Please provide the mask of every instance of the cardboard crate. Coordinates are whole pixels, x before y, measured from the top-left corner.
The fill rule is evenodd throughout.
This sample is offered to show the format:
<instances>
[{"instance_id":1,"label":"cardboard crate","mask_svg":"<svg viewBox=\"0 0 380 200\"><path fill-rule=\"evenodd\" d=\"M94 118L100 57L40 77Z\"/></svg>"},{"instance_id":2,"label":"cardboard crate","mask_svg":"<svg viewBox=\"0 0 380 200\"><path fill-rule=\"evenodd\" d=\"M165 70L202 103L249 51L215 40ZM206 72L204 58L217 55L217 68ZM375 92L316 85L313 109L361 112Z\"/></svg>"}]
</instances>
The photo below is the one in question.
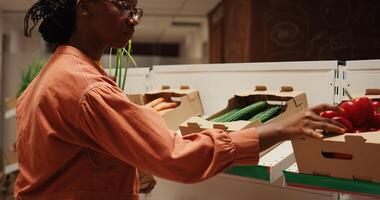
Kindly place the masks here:
<instances>
[{"instance_id":1,"label":"cardboard crate","mask_svg":"<svg viewBox=\"0 0 380 200\"><path fill-rule=\"evenodd\" d=\"M288 87L283 86L280 91L268 91L265 86L256 86L256 89L253 91L246 91L236 95L230 99L226 108L215 114L211 116L206 119L199 117L193 117L188 120L180 125L180 130L183 135L200 132L207 129L219 129L224 130L228 132L233 132L244 129L252 127L257 127L263 124L260 120L252 121L237 121L224 123L214 122L209 121L222 115L237 107L244 107L256 102L261 101L267 101L271 104L274 103L277 105L281 105L285 107L285 109L281 114L265 123L270 123L280 121L285 119L303 110L308 108L306 94L303 92L298 91L294 91L292 87L286 86Z\"/></svg>"},{"instance_id":2,"label":"cardboard crate","mask_svg":"<svg viewBox=\"0 0 380 200\"><path fill-rule=\"evenodd\" d=\"M127 94L128 98L133 102L139 105L144 105L158 98L164 98L168 102L177 102L179 105L175 109L164 114L163 117L169 129L174 130L178 129L179 125L191 117L196 116L200 116L204 114L203 108L198 90L190 89L189 86L183 86L179 89L172 89L168 86L162 86L161 90L155 90L149 91L143 94Z\"/></svg>"},{"instance_id":3,"label":"cardboard crate","mask_svg":"<svg viewBox=\"0 0 380 200\"><path fill-rule=\"evenodd\" d=\"M317 175L321 175L354 180L365 180L380 183L380 174L379 170L380 164L380 156L377 155L380 150L380 132L365 132L367 133L353 134L345 134L326 138L322 140L311 138L306 138L294 140L292 142L294 152L298 167L300 173Z\"/></svg>"},{"instance_id":4,"label":"cardboard crate","mask_svg":"<svg viewBox=\"0 0 380 200\"><path fill-rule=\"evenodd\" d=\"M322 140L310 138L305 138L294 140L292 142L294 152L298 167L300 173L316 175L321 175L354 180L362 180L380 183L380 173L378 169L380 166L380 156L376 156L380 149L380 131L374 131L376 132L354 133L347 133L343 135L329 136ZM380 89L367 89L365 95L366 96L375 101L380 101ZM355 97L365 96L363 95L351 95Z\"/></svg>"},{"instance_id":5,"label":"cardboard crate","mask_svg":"<svg viewBox=\"0 0 380 200\"><path fill-rule=\"evenodd\" d=\"M294 91L292 87L282 87L280 91L267 91L265 86L257 86L255 91L248 91L236 95L230 99L226 108L206 119L199 117L193 117L191 118L180 126L181 133L184 135L201 132L206 129L211 129L215 128L224 130L228 132L232 132L237 131L251 127L256 127L263 124L258 120L253 122L249 121L240 121L225 123L216 123L208 121L229 112L232 109L238 107L244 107L258 101L268 101L269 104L274 103L284 106L285 110L278 116L265 123L270 123L283 120L303 110L307 109L307 104L306 93ZM273 182L279 178L282 174L281 170L289 166L295 162L290 142L289 143L283 142L272 146L272 147L260 152L260 160L257 165L243 166L235 166L226 170L225 173L231 175L252 179L256 179Z\"/></svg>"}]
</instances>

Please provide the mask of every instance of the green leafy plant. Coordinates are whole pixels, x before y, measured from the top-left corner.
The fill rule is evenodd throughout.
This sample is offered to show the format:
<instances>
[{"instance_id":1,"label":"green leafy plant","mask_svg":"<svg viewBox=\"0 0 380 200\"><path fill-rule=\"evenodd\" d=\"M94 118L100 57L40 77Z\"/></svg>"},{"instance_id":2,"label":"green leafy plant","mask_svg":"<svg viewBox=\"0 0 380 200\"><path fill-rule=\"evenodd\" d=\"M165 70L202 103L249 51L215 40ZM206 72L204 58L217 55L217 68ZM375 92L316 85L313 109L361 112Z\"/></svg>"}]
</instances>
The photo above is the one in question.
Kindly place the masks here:
<instances>
[{"instance_id":1,"label":"green leafy plant","mask_svg":"<svg viewBox=\"0 0 380 200\"><path fill-rule=\"evenodd\" d=\"M137 67L137 65L135 61L131 55L132 46L132 42L130 40L127 47L125 48L116 49L116 59L114 68L115 68L114 74L112 74L112 48L110 48L109 61L109 74L115 77L116 77L116 82L121 89L124 90L125 88L127 78L127 74L130 62L136 67ZM123 58L125 58L125 62L123 65Z\"/></svg>"},{"instance_id":2,"label":"green leafy plant","mask_svg":"<svg viewBox=\"0 0 380 200\"><path fill-rule=\"evenodd\" d=\"M43 59L37 59L32 62L32 63L28 65L27 69L22 73L22 79L17 93L17 97L21 96L21 95L25 90L28 86L39 73L45 64L46 61Z\"/></svg>"}]
</instances>

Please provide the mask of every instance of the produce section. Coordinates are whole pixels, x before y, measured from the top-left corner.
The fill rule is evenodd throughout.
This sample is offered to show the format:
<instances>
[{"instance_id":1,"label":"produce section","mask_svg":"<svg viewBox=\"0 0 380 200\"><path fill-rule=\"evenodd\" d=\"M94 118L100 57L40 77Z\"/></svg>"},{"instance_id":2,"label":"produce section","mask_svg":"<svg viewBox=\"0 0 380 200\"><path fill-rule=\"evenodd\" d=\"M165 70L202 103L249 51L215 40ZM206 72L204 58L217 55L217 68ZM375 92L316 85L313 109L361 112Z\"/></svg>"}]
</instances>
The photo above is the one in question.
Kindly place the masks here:
<instances>
[{"instance_id":1,"label":"produce section","mask_svg":"<svg viewBox=\"0 0 380 200\"><path fill-rule=\"evenodd\" d=\"M246 182L246 180L254 180L248 183L253 184L249 191L255 191L256 184L255 180L266 180L271 187L278 187L276 186L270 185L281 177L281 174L277 174L287 167L283 166L289 166L295 161L292 152L291 143L279 145L262 155L259 165L257 168L250 166L244 166L239 170L232 170L220 176L228 182L231 180L241 180L236 183L242 184L240 181ZM221 114L222 109L225 105L231 95L227 95L227 92L215 95L215 93L205 93L205 89L210 89L210 87L204 85L203 87L195 87L194 84L200 82L182 75L182 79L195 81L192 83L176 80L178 84L173 84L174 79L164 79L169 84L178 87L184 84L189 85L193 88L199 89L199 93L205 110L210 110L210 108L215 107L215 98L223 99L223 105L219 105L219 110L214 108L212 112L208 113L216 113L209 116L214 118L209 121L217 119L216 114ZM156 74L154 74L151 81L145 81L147 85L139 88L157 88L163 84L161 83L155 86L149 85L151 83L157 83ZM323 100L316 99L316 94L311 92L306 95L308 96L315 97L310 100L313 102L320 102ZM287 104L281 104L281 111L280 116L286 111L285 106ZM226 88L225 91L230 91L234 90L223 85L220 87ZM271 101L266 101L272 106L277 106ZM311 87L306 91L316 91ZM145 94L145 91L141 90L140 94ZM302 195L309 194L306 190ZM273 87L272 85L271 89L273 88L277 89L280 86ZM212 75L206 75L212 79ZM320 97L323 98L329 95L320 96ZM286 190L286 188L281 188L281 190ZM215 89L214 92L219 93ZM266 123L270 123L269 119ZM236 123L236 121L228 123ZM241 179L236 178L241 176ZM248 76L247 79L251 79ZM300 88L298 86L294 88ZM206 96L207 98L201 98ZM173 100L179 100L177 98ZM212 95L214 99L211 98ZM251 104L246 104L247 106ZM269 79L273 80L274 78ZM242 79L243 83L244 79Z\"/></svg>"},{"instance_id":2,"label":"produce section","mask_svg":"<svg viewBox=\"0 0 380 200\"><path fill-rule=\"evenodd\" d=\"M237 94L229 100L226 108L205 119L198 117L193 117L181 124L180 129L181 133L185 135L201 131L210 128L216 128L225 130L229 132L244 129L251 127L256 127L265 124L283 120L307 108L307 104L306 93L298 91L293 91L293 87L281 87L281 90L277 91L269 91L263 86L256 86L254 91L247 91ZM273 176L272 168L273 168L279 165L283 166L290 165L294 159L292 156L287 155L278 161L264 163L260 163L255 166L235 166L225 171L225 173L232 175L263 180L272 182L276 180L279 176ZM260 153L260 158L264 157L267 153L283 144L279 143L271 148ZM288 148L284 148L285 153L292 150Z\"/></svg>"},{"instance_id":3,"label":"produce section","mask_svg":"<svg viewBox=\"0 0 380 200\"><path fill-rule=\"evenodd\" d=\"M292 83L295 88L307 91L308 101L312 106L322 102L333 104L340 103L342 99L348 99L342 94L343 88L350 88L351 93L362 92L370 83L372 87L380 87L377 76L379 68L375 61L369 68L365 68L367 62L358 62L357 76L351 72L346 72L347 68L333 63L322 61L316 62L263 63L241 64L207 65L195 66L157 66L152 69L155 72L152 83L158 86L162 84L180 85L185 83L199 89L206 114L210 117L225 107L225 103L233 95L232 91L246 90L248 85L252 85L252 82L267 86L269 88L277 88L281 85ZM217 180L229 178L240 181L235 182L239 188L244 185L244 189L240 190L241 195L239 199L250 199L248 193L262 194L264 192L256 189L259 184L254 180L262 180L244 174L247 170L242 170L239 176L222 174ZM265 176L269 172L275 177L281 177L276 175L278 169L282 170L287 168L280 165L281 161L289 160L287 156L281 154L281 152L287 152L282 145L276 147L260 158L260 163L277 163L274 161L279 161L278 165L274 164L274 167L262 168ZM337 199L344 196L334 190L327 188L321 189L327 192L319 194L314 190L312 190L302 187L296 190L302 193L297 199L312 199L311 194L318 196L316 199ZM202 188L212 188L216 187L231 188L230 180L225 180L224 184L214 182L202 184ZM218 190L220 200L228 195L228 189L222 191ZM273 192L277 187L271 180L270 186L272 189L265 190L265 194ZM357 192L349 198L352 199L360 199L361 192ZM284 194L290 194L291 189L281 187L281 190L285 190ZM182 191L185 187L172 185L170 186ZM203 77L207 77L207 88L202 81ZM209 192L199 194L200 196L209 197ZM348 74L355 80L346 80ZM363 185L363 190L368 190L367 185ZM289 156L293 156L291 145ZM294 72L301 69L308 69L304 71ZM215 90L215 88L223 88L223 90ZM194 188L198 186L191 186L188 188ZM191 197L191 192L186 194ZM333 196L327 197L332 192ZM176 79L176 77L181 77L181 79ZM350 193L348 189L345 193Z\"/></svg>"}]
</instances>

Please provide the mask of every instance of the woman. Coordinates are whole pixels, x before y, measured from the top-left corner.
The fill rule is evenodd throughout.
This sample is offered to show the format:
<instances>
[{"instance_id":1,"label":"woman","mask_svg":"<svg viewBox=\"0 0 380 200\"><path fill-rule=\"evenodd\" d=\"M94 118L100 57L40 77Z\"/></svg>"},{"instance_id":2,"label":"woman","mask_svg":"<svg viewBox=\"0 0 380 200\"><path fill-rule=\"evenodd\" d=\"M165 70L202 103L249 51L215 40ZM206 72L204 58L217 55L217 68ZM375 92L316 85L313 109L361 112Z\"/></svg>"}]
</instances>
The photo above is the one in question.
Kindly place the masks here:
<instances>
[{"instance_id":1,"label":"woman","mask_svg":"<svg viewBox=\"0 0 380 200\"><path fill-rule=\"evenodd\" d=\"M345 132L340 125L327 119L319 117L318 113L325 110L333 110L338 111L337 107L326 105L319 106L299 114L284 122L244 130L228 134L220 130L209 130L182 138L171 133L160 116L154 109L140 106L131 103L113 81L98 64L106 47L110 46L116 48L124 47L131 38L142 14L142 10L137 8L137 0L40 0L29 9L25 19L26 36L30 36L32 30L36 24L40 22L39 31L47 42L61 44L38 76L18 100L17 107L17 148L19 155L20 173L15 185L15 195L17 199L138 199L138 185L137 168L157 176L176 181L187 183L198 182L209 178L234 164L257 164L259 151L269 147L277 142L307 135L319 138L324 137L316 129L341 133ZM29 27L30 19L34 24Z\"/></svg>"}]
</instances>

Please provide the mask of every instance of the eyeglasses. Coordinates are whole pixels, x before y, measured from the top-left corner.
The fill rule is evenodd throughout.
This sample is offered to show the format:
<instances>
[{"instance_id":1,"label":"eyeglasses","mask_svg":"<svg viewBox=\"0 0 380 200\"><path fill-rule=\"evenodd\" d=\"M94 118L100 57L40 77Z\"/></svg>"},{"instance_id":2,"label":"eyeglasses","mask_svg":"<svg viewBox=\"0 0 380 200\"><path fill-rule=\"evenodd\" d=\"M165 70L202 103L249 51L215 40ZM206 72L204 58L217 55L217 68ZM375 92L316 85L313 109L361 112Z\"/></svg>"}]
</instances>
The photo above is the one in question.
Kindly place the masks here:
<instances>
[{"instance_id":1,"label":"eyeglasses","mask_svg":"<svg viewBox=\"0 0 380 200\"><path fill-rule=\"evenodd\" d=\"M129 18L137 21L138 22L140 22L142 17L143 17L143 9L141 8L132 8L129 3L125 2L127 1L111 0L104 0L105 2L109 2L113 3L116 7L118 7L120 11L124 14L128 14L128 16Z\"/></svg>"}]
</instances>

